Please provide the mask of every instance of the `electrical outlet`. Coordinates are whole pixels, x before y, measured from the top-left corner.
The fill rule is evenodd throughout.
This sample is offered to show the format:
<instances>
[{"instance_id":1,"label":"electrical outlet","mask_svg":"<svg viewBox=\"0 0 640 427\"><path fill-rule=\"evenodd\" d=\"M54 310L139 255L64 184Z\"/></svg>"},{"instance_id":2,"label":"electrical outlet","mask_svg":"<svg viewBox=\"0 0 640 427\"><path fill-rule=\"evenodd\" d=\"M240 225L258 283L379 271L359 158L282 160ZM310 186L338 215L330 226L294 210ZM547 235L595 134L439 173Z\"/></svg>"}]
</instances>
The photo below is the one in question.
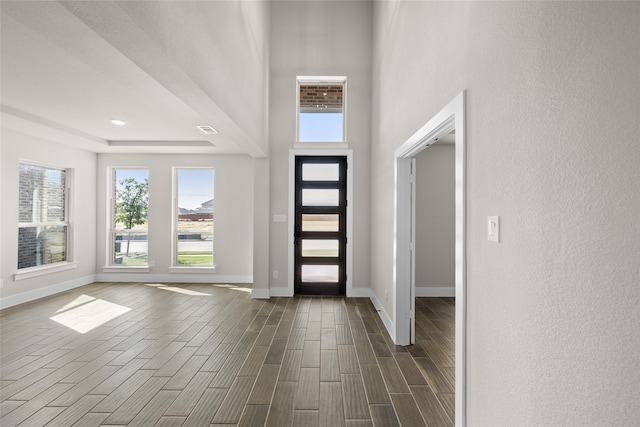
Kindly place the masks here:
<instances>
[{"instance_id":1,"label":"electrical outlet","mask_svg":"<svg viewBox=\"0 0 640 427\"><path fill-rule=\"evenodd\" d=\"M279 277L279 273L278 270L274 270L272 274L272 276L275 280L276 279Z\"/></svg>"},{"instance_id":2,"label":"electrical outlet","mask_svg":"<svg viewBox=\"0 0 640 427\"><path fill-rule=\"evenodd\" d=\"M156 261L154 260L150 261L149 262L149 266L151 267L155 267L156 265Z\"/></svg>"}]
</instances>

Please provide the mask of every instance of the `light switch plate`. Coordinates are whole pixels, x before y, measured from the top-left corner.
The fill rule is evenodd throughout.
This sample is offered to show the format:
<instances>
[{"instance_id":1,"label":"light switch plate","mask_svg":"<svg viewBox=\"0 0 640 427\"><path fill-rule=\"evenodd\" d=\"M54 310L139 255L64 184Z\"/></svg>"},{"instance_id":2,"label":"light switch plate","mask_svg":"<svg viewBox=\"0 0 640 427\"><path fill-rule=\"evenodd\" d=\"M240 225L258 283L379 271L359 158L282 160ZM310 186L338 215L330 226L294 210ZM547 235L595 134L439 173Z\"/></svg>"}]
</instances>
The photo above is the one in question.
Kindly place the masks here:
<instances>
[{"instance_id":1,"label":"light switch plate","mask_svg":"<svg viewBox=\"0 0 640 427\"><path fill-rule=\"evenodd\" d=\"M487 237L488 241L499 243L500 229L500 216L488 216L487 228Z\"/></svg>"},{"instance_id":2,"label":"light switch plate","mask_svg":"<svg viewBox=\"0 0 640 427\"><path fill-rule=\"evenodd\" d=\"M286 222L286 215L282 214L277 214L273 215L273 222Z\"/></svg>"}]
</instances>

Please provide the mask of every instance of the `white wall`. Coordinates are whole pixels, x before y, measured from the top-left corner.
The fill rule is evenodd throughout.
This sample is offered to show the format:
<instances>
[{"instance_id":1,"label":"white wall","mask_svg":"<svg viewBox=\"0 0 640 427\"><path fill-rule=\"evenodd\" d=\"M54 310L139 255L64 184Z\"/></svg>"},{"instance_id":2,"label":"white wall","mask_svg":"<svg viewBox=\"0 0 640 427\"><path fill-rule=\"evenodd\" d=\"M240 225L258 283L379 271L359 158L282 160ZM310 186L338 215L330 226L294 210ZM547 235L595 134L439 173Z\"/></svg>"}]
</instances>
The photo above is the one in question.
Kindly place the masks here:
<instances>
[{"instance_id":1,"label":"white wall","mask_svg":"<svg viewBox=\"0 0 640 427\"><path fill-rule=\"evenodd\" d=\"M206 2L162 2L160 7L144 2L127 2L119 5L178 63L225 112L247 135L249 140L266 152L267 146L267 118L265 112L267 103L268 67L269 20L268 2L254 1L217 1L208 6ZM196 39L189 39L194 36L205 37L210 43L198 43ZM187 26L189 30L175 31L179 26ZM235 96L228 96L228 88L233 88ZM183 49L191 43L192 49Z\"/></svg>"},{"instance_id":2,"label":"white wall","mask_svg":"<svg viewBox=\"0 0 640 427\"><path fill-rule=\"evenodd\" d=\"M451 144L441 144L437 143L417 154L416 159L416 232L415 240L416 250L415 282L416 286L416 296L440 296L445 293L450 296L454 294L455 282L455 186L454 165L455 146Z\"/></svg>"},{"instance_id":3,"label":"white wall","mask_svg":"<svg viewBox=\"0 0 640 427\"><path fill-rule=\"evenodd\" d=\"M272 3L270 77L270 117L269 130L271 183L270 194L271 214L286 214L288 210L288 156L296 137L296 76L347 76L347 135L349 148L353 149L354 198L350 202L354 209L353 240L353 277L349 278L355 288L366 289L369 285L369 231L371 116L371 70L372 4L368 2L327 2L311 1L297 2L277 1ZM287 246L292 239L288 234L287 223L272 223L270 235L270 271L279 270L279 279L271 278L270 287L275 288L286 288L288 279Z\"/></svg>"},{"instance_id":4,"label":"white wall","mask_svg":"<svg viewBox=\"0 0 640 427\"><path fill-rule=\"evenodd\" d=\"M2 128L1 139L1 185L2 213L0 246L1 246L0 268L3 287L0 292L2 297L2 306L12 305L91 282L95 271L95 257L96 197L95 193L96 177L96 154L79 150ZM17 270L19 164L21 160L41 163L55 167L72 169L71 210L73 241L73 259L77 268L16 281L13 276Z\"/></svg>"},{"instance_id":5,"label":"white wall","mask_svg":"<svg viewBox=\"0 0 640 427\"><path fill-rule=\"evenodd\" d=\"M198 2L166 1L152 2L140 1L118 2L70 2L62 5L78 18L90 25L97 33L139 67L172 92L194 111L210 119L212 114L217 115L216 128L221 120L228 131L232 131L237 144L257 156L265 156L267 149L267 116L265 110L268 99L269 2L249 0L245 1L210 1ZM224 119L217 109L222 110L231 122ZM123 33L118 33L117 28L123 28Z\"/></svg>"},{"instance_id":6,"label":"white wall","mask_svg":"<svg viewBox=\"0 0 640 427\"><path fill-rule=\"evenodd\" d=\"M140 280L229 282L250 282L252 278L253 253L252 249L253 235L253 160L248 156L218 155L164 155L99 154L98 158L97 189L97 247L96 260L99 280L118 281ZM172 203L173 167L213 167L215 171L215 219L214 252L215 274L168 273L171 262L173 207ZM156 266L150 268L148 273L102 273L102 268L107 265L107 253L108 208L107 203L108 167L145 167L149 169L149 261L156 261Z\"/></svg>"},{"instance_id":7,"label":"white wall","mask_svg":"<svg viewBox=\"0 0 640 427\"><path fill-rule=\"evenodd\" d=\"M640 147L638 143L640 108L640 3L630 2L398 2L375 2L372 179L372 290L379 298L393 283L393 151L462 90L467 89L467 394L468 426L635 425L640 417L640 224ZM486 240L486 216L501 215L501 243L491 243ZM392 314L394 304L385 302L384 309Z\"/></svg>"}]
</instances>

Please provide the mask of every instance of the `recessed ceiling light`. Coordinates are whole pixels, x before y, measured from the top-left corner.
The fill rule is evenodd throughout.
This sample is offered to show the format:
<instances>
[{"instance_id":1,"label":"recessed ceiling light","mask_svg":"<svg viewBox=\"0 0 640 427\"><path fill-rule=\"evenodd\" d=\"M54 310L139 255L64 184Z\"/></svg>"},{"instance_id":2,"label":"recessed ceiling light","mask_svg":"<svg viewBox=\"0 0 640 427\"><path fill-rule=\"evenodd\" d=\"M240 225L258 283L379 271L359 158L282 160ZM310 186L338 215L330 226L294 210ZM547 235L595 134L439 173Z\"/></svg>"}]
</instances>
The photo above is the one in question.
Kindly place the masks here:
<instances>
[{"instance_id":1,"label":"recessed ceiling light","mask_svg":"<svg viewBox=\"0 0 640 427\"><path fill-rule=\"evenodd\" d=\"M112 124L119 126L122 126L126 124L126 122L122 120L118 119L111 119Z\"/></svg>"},{"instance_id":2,"label":"recessed ceiling light","mask_svg":"<svg viewBox=\"0 0 640 427\"><path fill-rule=\"evenodd\" d=\"M205 125L201 125L203 126L196 126L199 130L205 134L211 135L216 134L219 132L211 126Z\"/></svg>"}]
</instances>

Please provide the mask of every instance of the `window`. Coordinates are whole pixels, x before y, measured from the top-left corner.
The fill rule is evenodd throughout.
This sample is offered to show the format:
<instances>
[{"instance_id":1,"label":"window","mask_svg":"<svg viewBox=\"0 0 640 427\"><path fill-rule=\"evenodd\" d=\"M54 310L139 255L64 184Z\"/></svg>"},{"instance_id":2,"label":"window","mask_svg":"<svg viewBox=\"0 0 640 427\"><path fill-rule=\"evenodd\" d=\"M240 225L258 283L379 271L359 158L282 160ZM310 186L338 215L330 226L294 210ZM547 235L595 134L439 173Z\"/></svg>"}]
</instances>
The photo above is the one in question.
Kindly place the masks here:
<instances>
[{"instance_id":1,"label":"window","mask_svg":"<svg viewBox=\"0 0 640 427\"><path fill-rule=\"evenodd\" d=\"M110 265L125 266L148 266L148 191L148 169L112 169L111 217L110 238L111 246Z\"/></svg>"},{"instance_id":2,"label":"window","mask_svg":"<svg viewBox=\"0 0 640 427\"><path fill-rule=\"evenodd\" d=\"M19 163L19 227L18 250L18 269L22 269L59 263L68 261L69 255L69 226L68 216L69 180L70 170L54 168L26 163Z\"/></svg>"},{"instance_id":3,"label":"window","mask_svg":"<svg viewBox=\"0 0 640 427\"><path fill-rule=\"evenodd\" d=\"M175 168L176 185L175 203L174 266L214 267L213 239L214 235L214 170L210 168Z\"/></svg>"},{"instance_id":4,"label":"window","mask_svg":"<svg viewBox=\"0 0 640 427\"><path fill-rule=\"evenodd\" d=\"M342 77L312 78L298 77L298 142L345 142L345 107L346 78Z\"/></svg>"}]
</instances>

